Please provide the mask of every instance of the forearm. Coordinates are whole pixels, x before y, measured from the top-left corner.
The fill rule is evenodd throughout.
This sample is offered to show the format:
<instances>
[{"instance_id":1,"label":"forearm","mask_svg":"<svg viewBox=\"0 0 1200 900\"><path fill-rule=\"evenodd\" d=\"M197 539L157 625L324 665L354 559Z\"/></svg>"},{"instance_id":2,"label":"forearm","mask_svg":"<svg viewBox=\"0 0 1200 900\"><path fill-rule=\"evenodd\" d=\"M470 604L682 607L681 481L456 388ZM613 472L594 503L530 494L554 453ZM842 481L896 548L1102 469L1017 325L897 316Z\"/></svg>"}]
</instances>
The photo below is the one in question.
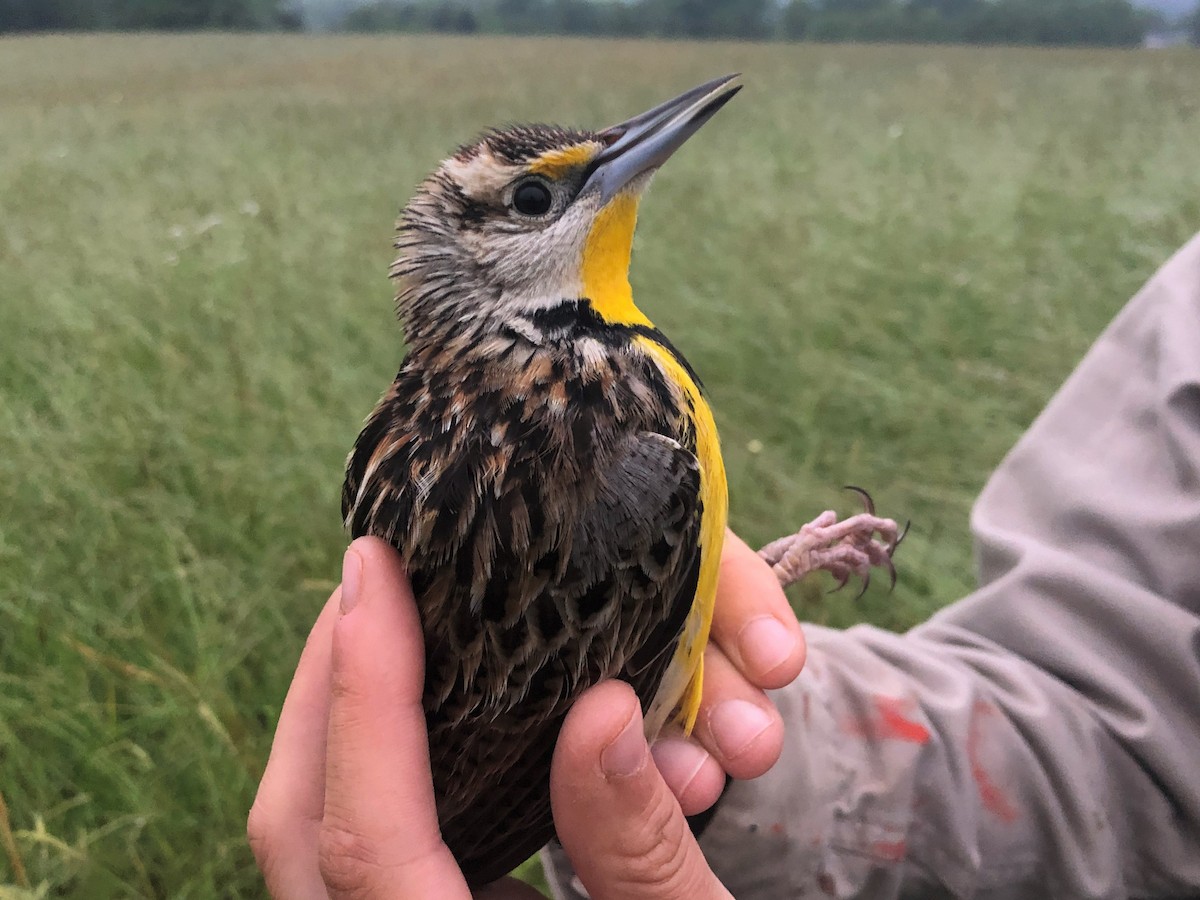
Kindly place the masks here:
<instances>
[{"instance_id":1,"label":"forearm","mask_svg":"<svg viewBox=\"0 0 1200 900\"><path fill-rule=\"evenodd\" d=\"M940 626L937 634L900 636L861 626L846 632L811 628L809 667L797 683L775 695L790 726L781 762L765 778L733 785L701 843L722 880L738 898L807 896L868 897L1122 897L1162 891L1163 883L1196 884L1197 847L1178 828L1168 803L1147 773L1094 718L1080 696L1035 667L966 631ZM1141 855L1149 846L1159 857L1149 869Z\"/></svg>"}]
</instances>

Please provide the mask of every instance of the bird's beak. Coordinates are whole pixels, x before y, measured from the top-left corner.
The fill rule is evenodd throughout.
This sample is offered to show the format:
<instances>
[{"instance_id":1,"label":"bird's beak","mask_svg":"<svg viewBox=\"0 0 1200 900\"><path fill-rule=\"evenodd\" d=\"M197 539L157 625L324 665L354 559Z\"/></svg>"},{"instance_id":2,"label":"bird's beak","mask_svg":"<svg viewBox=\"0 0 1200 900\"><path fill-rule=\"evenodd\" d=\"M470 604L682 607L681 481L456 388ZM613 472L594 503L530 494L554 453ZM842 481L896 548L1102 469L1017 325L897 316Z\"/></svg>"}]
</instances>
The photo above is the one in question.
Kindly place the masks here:
<instances>
[{"instance_id":1,"label":"bird's beak","mask_svg":"<svg viewBox=\"0 0 1200 900\"><path fill-rule=\"evenodd\" d=\"M606 203L638 176L659 167L690 137L742 88L735 74L710 81L631 119L600 132L598 137L606 146L590 165L590 169L579 196L598 190L601 203Z\"/></svg>"}]
</instances>

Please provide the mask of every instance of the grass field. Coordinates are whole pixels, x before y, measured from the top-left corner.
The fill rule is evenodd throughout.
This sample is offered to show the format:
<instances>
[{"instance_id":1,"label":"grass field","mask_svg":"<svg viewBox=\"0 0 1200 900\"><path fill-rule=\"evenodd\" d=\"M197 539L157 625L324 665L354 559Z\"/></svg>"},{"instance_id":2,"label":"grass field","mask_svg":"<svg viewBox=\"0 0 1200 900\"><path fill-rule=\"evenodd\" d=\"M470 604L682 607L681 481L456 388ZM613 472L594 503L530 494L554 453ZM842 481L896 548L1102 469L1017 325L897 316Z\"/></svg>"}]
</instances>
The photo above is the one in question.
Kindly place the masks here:
<instances>
[{"instance_id":1,"label":"grass field","mask_svg":"<svg viewBox=\"0 0 1200 900\"><path fill-rule=\"evenodd\" d=\"M843 594L802 606L809 620L905 628L971 588L968 506L988 474L1120 304L1200 223L1200 54L410 38L134 37L0 39L0 792L7 805L12 844L0 816L0 896L217 898L261 895L243 825L302 639L335 580L344 543L337 507L343 459L362 419L394 373L402 351L386 277L393 217L417 180L447 151L488 123L530 119L605 125L719 73L742 70L748 88L663 172L643 208L632 281L645 309L690 357L709 385L728 452L734 527L760 543L831 505L854 509L843 483L870 487L885 513L914 520L893 596L874 589L856 605Z\"/></svg>"}]
</instances>

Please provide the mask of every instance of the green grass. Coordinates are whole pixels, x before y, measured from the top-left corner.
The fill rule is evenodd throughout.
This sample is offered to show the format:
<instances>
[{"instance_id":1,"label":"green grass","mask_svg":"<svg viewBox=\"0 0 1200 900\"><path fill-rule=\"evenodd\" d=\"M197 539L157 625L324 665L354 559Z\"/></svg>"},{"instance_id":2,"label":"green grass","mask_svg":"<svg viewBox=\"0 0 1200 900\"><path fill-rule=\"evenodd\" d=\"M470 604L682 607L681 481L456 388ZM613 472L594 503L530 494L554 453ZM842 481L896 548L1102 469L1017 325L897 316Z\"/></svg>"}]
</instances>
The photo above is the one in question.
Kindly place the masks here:
<instances>
[{"instance_id":1,"label":"green grass","mask_svg":"<svg viewBox=\"0 0 1200 900\"><path fill-rule=\"evenodd\" d=\"M742 70L748 87L662 174L644 205L632 276L639 299L706 377L727 447L735 528L759 543L830 507L855 508L842 483L868 486L886 513L913 520L895 593L820 600L802 611L814 621L908 627L972 586L967 510L988 474L1125 298L1200 224L1200 54L389 38L128 36L0 40L0 783L31 896L204 898L262 894L242 832L276 717L305 633L336 578L344 541L337 508L343 460L360 424L402 355L386 276L393 216L416 182L447 151L488 123L527 119L606 125L718 73ZM0 897L26 896L0 841Z\"/></svg>"}]
</instances>

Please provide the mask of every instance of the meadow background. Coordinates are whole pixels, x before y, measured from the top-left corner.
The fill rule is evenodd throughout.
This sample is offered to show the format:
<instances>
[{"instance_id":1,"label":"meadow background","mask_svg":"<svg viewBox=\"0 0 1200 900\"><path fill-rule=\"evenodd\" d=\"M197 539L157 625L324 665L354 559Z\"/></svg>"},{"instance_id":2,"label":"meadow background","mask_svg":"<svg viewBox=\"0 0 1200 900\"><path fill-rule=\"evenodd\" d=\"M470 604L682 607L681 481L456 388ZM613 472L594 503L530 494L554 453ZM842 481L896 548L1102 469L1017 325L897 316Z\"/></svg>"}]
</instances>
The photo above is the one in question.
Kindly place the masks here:
<instances>
[{"instance_id":1,"label":"meadow background","mask_svg":"<svg viewBox=\"0 0 1200 900\"><path fill-rule=\"evenodd\" d=\"M829 508L855 510L846 482L870 488L884 514L913 519L894 593L796 594L805 618L842 626L864 620L903 630L972 588L968 507L987 476L1108 320L1153 270L1200 226L1200 53L677 43L491 38L126 35L0 39L0 897L261 897L243 826L302 639L334 583L345 542L337 507L344 455L403 354L386 275L393 219L415 184L447 151L488 124L529 119L597 126L612 123L715 75L742 70L747 87L661 174L644 204L632 275L637 298L704 375L725 441L736 530L761 543Z\"/></svg>"}]
</instances>

